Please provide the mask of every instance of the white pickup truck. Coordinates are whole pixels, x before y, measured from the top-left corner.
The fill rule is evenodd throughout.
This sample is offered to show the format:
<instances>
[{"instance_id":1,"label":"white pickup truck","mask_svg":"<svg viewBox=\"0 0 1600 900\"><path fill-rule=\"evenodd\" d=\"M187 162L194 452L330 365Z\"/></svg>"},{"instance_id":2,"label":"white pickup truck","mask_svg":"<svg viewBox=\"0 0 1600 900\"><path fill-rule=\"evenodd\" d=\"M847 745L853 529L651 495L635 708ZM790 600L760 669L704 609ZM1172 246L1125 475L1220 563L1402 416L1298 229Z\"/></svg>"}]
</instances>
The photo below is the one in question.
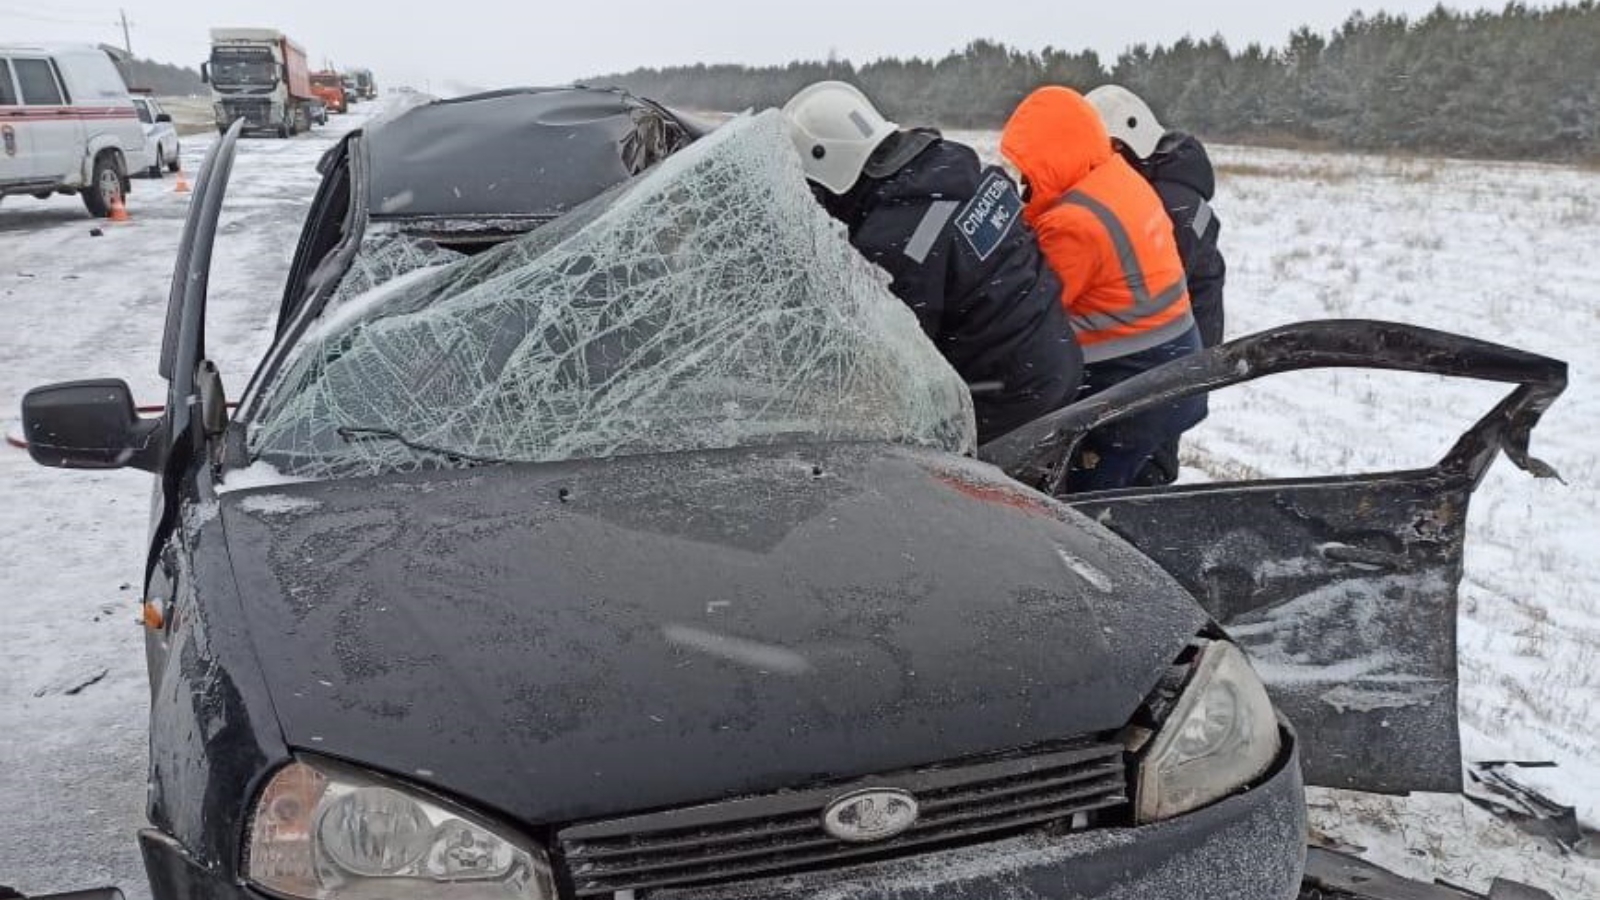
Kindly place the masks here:
<instances>
[{"instance_id":1,"label":"white pickup truck","mask_svg":"<svg viewBox=\"0 0 1600 900\"><path fill-rule=\"evenodd\" d=\"M0 197L26 193L43 199L54 193L79 194L91 215L109 216L113 203L128 194L130 168L149 164L145 135L126 85L107 51L91 45L34 45L0 44Z\"/></svg>"}]
</instances>

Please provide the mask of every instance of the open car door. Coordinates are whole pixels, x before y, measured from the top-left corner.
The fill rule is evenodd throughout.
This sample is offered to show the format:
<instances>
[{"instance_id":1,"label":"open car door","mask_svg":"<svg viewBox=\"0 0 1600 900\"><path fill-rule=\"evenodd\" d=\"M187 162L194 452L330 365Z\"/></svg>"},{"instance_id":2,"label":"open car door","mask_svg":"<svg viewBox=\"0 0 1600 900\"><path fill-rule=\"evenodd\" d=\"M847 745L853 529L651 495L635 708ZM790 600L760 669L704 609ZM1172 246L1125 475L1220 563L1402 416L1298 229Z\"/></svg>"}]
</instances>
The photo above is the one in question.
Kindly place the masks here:
<instances>
[{"instance_id":1,"label":"open car door","mask_svg":"<svg viewBox=\"0 0 1600 900\"><path fill-rule=\"evenodd\" d=\"M205 317L210 267L219 219L243 121L238 119L209 149L196 178L189 210L174 267L158 371L168 383L162 439L165 444L160 475L160 495L151 534L145 579L148 587L160 574L157 562L176 523L184 480L194 460L204 452L208 429L226 412L219 381L205 351Z\"/></svg>"},{"instance_id":2,"label":"open car door","mask_svg":"<svg viewBox=\"0 0 1600 900\"><path fill-rule=\"evenodd\" d=\"M1341 319L1288 326L1237 340L1168 364L1036 421L982 448L980 454L1018 479L1058 496L1069 460L1089 429L1165 402L1284 371L1335 366L1400 370L1511 383L1519 386L1462 436L1443 460L1430 469L1392 473L1139 488L1060 497L1138 547L1180 581L1249 654L1279 708L1297 728L1307 783L1376 792L1458 792L1462 785L1457 710L1456 619L1468 506L1472 493L1499 451L1538 477L1554 477L1552 469L1528 455L1528 437L1541 415L1566 386L1565 363L1448 333L1393 323Z\"/></svg>"}]
</instances>

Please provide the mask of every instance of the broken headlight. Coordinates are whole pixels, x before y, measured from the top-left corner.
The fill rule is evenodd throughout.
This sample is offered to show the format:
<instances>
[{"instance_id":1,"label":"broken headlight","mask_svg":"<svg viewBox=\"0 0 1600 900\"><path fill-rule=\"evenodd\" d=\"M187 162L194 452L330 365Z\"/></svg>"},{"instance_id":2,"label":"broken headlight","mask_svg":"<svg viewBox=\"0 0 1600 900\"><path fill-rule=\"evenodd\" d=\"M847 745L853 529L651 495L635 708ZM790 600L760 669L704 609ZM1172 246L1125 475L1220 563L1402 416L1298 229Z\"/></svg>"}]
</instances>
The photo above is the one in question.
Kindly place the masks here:
<instances>
[{"instance_id":1,"label":"broken headlight","mask_svg":"<svg viewBox=\"0 0 1600 900\"><path fill-rule=\"evenodd\" d=\"M267 784L252 813L244 871L251 884L281 896L314 900L352 900L358 898L469 900L553 900L556 895L546 855L531 843L450 803L378 777L318 761L300 760L280 769Z\"/></svg>"},{"instance_id":2,"label":"broken headlight","mask_svg":"<svg viewBox=\"0 0 1600 900\"><path fill-rule=\"evenodd\" d=\"M1229 642L1217 641L1204 645L1194 672L1171 713L1148 746L1137 770L1136 809L1140 824L1163 820L1195 809L1244 789L1268 770L1279 754L1280 740L1275 711L1258 676L1253 671L1241 650Z\"/></svg>"}]
</instances>

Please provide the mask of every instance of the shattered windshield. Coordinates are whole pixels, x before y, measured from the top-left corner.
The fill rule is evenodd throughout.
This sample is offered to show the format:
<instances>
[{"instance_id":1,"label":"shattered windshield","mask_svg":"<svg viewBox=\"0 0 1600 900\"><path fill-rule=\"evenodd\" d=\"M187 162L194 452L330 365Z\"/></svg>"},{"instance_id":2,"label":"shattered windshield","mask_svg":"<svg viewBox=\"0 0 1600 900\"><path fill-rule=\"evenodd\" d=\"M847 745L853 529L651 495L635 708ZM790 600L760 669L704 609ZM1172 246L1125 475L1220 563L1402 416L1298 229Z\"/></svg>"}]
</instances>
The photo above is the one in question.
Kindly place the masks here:
<instances>
[{"instance_id":1,"label":"shattered windshield","mask_svg":"<svg viewBox=\"0 0 1600 900\"><path fill-rule=\"evenodd\" d=\"M864 261L810 196L778 113L769 112L735 121L663 162L659 167L522 238L469 259L400 233L370 240L343 286L263 394L247 436L252 455L292 474L321 478L493 461L548 461L801 442L889 441L970 453L975 439L967 388L923 334L914 316L888 292L882 272Z\"/></svg>"}]
</instances>

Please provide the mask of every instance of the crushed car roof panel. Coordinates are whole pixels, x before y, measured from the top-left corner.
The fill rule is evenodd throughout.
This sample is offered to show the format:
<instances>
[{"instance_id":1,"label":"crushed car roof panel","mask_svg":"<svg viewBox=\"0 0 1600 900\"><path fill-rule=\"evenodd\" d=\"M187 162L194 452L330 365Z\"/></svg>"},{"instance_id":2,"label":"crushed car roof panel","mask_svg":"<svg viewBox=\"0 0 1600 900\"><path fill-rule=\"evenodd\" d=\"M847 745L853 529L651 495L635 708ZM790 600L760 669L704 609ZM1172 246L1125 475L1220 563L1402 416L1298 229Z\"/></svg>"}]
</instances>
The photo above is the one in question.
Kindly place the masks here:
<instances>
[{"instance_id":1,"label":"crushed car roof panel","mask_svg":"<svg viewBox=\"0 0 1600 900\"><path fill-rule=\"evenodd\" d=\"M368 159L370 211L372 218L551 218L653 165L697 136L697 132L666 109L618 90L573 87L503 91L425 104L370 128L361 144Z\"/></svg>"}]
</instances>

